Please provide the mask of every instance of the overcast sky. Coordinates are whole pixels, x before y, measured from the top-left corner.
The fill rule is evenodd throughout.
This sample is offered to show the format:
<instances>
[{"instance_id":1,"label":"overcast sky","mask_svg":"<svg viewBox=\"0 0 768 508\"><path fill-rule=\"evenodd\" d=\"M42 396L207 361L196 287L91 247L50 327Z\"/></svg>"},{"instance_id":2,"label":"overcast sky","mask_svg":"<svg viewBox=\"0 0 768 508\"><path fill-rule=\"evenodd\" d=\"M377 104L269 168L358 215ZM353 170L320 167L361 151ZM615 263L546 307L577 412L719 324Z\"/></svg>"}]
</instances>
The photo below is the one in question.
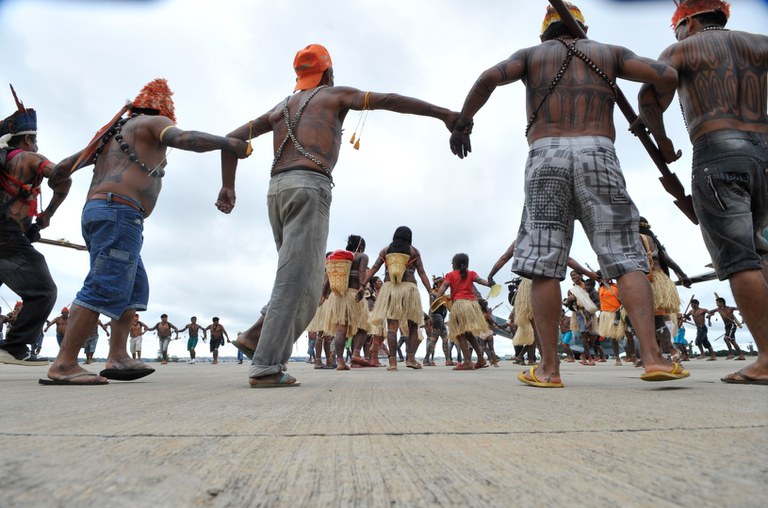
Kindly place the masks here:
<instances>
[{"instance_id":1,"label":"overcast sky","mask_svg":"<svg viewBox=\"0 0 768 508\"><path fill-rule=\"evenodd\" d=\"M333 59L336 83L379 92L396 92L458 110L477 75L518 49L537 44L547 1L374 0L260 0L74 1L0 0L0 115L13 113L14 104L6 83L11 82L26 106L38 110L40 152L55 162L79 150L147 81L164 76L174 92L178 126L222 135L271 108L292 92L295 76L291 65L296 51L311 43L325 44ZM523 169L527 153L523 84L517 83L498 89L475 119L472 154L463 161L450 154L447 129L437 120L378 111L369 114L358 152L347 142L360 116L355 111L348 115L341 154L336 170L328 249L344 248L348 234L363 234L372 257L389 242L396 226L409 225L429 275L446 273L455 252L467 252L471 268L483 277L516 236L523 203ZM193 314L206 326L217 315L232 337L252 324L270 293L277 258L266 211L266 192L272 155L268 135L254 141L254 154L238 166L236 210L226 216L214 207L220 184L219 153L195 154L172 149L157 208L146 222L143 257L151 283L149 308L140 318L151 327L166 312L171 322L182 328ZM706 272L710 261L697 227L679 212L656 178L660 175L616 109L617 149L631 196L669 252L690 276ZM604 0L577 1L586 19L590 38L628 47L640 55L654 57L675 40L670 25L674 2L619 2ZM88 255L83 252L39 244L60 290L55 312L72 301L88 270ZM92 173L89 168L75 174L72 190L43 236L81 243L80 214ZM668 134L685 154L670 168L690 190L691 148L676 101L667 113ZM763 33L768 23L768 9L763 1L740 0L732 2L730 28ZM705 308L714 308L714 291L733 303L727 283L711 282L680 290L685 303L695 294ZM579 226L570 256L597 269L595 257ZM621 81L620 86L632 104L636 104L637 84ZM3 313L17 298L7 287L1 287ZM509 314L504 294L491 303L500 317ZM42 353L54 356L57 350L51 328ZM155 334L145 337L145 355L153 356L157 346ZM172 342L171 354L186 356L184 341ZM496 346L503 354L512 349L508 340L498 337ZM736 335L743 345L752 342L745 329ZM496 276L497 281L509 281L509 265ZM710 332L711 341L721 334L719 319ZM295 352L304 354L307 339L301 338ZM101 341L96 356L106 356L106 341ZM233 346L225 346L223 355L234 354ZM52 192L44 186L45 205Z\"/></svg>"}]
</instances>

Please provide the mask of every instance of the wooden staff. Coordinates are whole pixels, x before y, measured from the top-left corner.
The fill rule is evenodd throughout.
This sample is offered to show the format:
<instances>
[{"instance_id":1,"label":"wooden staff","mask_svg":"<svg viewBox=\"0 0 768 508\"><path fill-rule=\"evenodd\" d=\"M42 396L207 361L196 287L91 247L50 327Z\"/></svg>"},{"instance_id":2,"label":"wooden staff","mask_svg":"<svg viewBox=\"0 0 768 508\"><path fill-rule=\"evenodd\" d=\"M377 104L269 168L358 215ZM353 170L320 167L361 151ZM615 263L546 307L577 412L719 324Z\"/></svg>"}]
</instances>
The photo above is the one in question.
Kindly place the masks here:
<instances>
[{"instance_id":1,"label":"wooden staff","mask_svg":"<svg viewBox=\"0 0 768 508\"><path fill-rule=\"evenodd\" d=\"M660 151L643 127L642 129L635 129L634 133L641 142L662 175L659 179L667 192L675 198L675 204L694 224L698 225L698 220L695 213L691 196L685 194L685 190L677 176L670 171ZM562 21L573 36L582 39L588 38L580 25L576 22L571 13L562 0L548 0L558 13ZM639 118L617 85L616 92L616 102L625 117L631 125Z\"/></svg>"},{"instance_id":2,"label":"wooden staff","mask_svg":"<svg viewBox=\"0 0 768 508\"><path fill-rule=\"evenodd\" d=\"M72 243L66 240L54 240L42 238L36 241L40 243L70 248L77 250L84 251L88 250L86 246Z\"/></svg>"}]
</instances>

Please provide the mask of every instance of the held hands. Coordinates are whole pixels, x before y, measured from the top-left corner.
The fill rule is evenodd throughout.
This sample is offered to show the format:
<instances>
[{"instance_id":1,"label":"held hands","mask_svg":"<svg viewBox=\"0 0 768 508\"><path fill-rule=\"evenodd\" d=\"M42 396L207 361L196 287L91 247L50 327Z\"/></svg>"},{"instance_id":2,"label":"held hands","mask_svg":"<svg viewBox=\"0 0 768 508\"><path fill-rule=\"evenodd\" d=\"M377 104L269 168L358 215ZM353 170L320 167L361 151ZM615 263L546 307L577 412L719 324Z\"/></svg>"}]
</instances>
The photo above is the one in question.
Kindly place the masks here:
<instances>
[{"instance_id":1,"label":"held hands","mask_svg":"<svg viewBox=\"0 0 768 508\"><path fill-rule=\"evenodd\" d=\"M459 119L461 115L459 112L450 111L444 119L444 122L448 130L451 132L455 129L456 124Z\"/></svg>"},{"instance_id":2,"label":"held hands","mask_svg":"<svg viewBox=\"0 0 768 508\"><path fill-rule=\"evenodd\" d=\"M469 134L462 131L454 130L451 135L449 143L452 153L462 159L466 157L471 150L471 143Z\"/></svg>"},{"instance_id":3,"label":"held hands","mask_svg":"<svg viewBox=\"0 0 768 508\"><path fill-rule=\"evenodd\" d=\"M236 196L234 188L228 187L222 187L219 193L218 199L215 204L219 211L226 214L229 214L235 206Z\"/></svg>"}]
</instances>

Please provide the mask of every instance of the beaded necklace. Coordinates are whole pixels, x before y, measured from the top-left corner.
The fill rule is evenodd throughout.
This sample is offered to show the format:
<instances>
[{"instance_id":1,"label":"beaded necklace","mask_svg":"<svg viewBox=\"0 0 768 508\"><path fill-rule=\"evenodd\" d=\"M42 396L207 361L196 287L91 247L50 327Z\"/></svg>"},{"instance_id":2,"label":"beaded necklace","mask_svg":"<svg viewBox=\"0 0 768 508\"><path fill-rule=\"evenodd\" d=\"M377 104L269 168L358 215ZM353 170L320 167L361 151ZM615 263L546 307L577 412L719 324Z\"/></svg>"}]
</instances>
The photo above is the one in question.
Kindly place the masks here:
<instances>
[{"instance_id":1,"label":"beaded necklace","mask_svg":"<svg viewBox=\"0 0 768 508\"><path fill-rule=\"evenodd\" d=\"M297 125L305 108L309 102L321 89L326 88L326 85L322 85L311 91L302 103L294 116L293 120L290 119L288 107L290 96L285 99L283 106L283 113L287 130L287 134L278 148L275 153L272 165L272 172L281 156L286 143L290 139L299 153L317 165L330 180L333 186L333 180L331 174L331 170L324 165L318 158L306 150L299 142L294 133L294 129Z\"/></svg>"},{"instance_id":2,"label":"beaded necklace","mask_svg":"<svg viewBox=\"0 0 768 508\"><path fill-rule=\"evenodd\" d=\"M165 177L165 170L160 167L162 161L153 169L149 168L145 163L141 161L135 153L131 151L131 147L127 142L123 142L123 137L121 130L125 123L138 115L133 113L130 117L118 120L105 134L102 139L100 144L95 151L93 159L94 164L105 147L113 137L115 141L119 144L120 149L127 155L130 161L136 164L145 172L152 176L160 178Z\"/></svg>"},{"instance_id":3,"label":"beaded necklace","mask_svg":"<svg viewBox=\"0 0 768 508\"><path fill-rule=\"evenodd\" d=\"M576 47L578 38L574 39L573 43L569 44L559 37L555 39L567 48L567 54L559 71L548 87L546 92L540 103L531 116L525 130L526 137L534 122L539 111L547 98L557 85L570 64L574 55L580 59L610 86L615 100L618 94L618 88L614 81L609 78L588 56Z\"/></svg>"},{"instance_id":4,"label":"beaded necklace","mask_svg":"<svg viewBox=\"0 0 768 508\"><path fill-rule=\"evenodd\" d=\"M537 115L547 98L557 85L561 79L570 64L573 56L573 51L569 48L567 54L558 72L549 85L539 104L532 113L526 126L524 134L527 137L529 131L535 121Z\"/></svg>"},{"instance_id":5,"label":"beaded necklace","mask_svg":"<svg viewBox=\"0 0 768 508\"><path fill-rule=\"evenodd\" d=\"M728 29L718 25L711 25L704 28L703 28L696 33L699 33L709 31L728 31Z\"/></svg>"}]
</instances>

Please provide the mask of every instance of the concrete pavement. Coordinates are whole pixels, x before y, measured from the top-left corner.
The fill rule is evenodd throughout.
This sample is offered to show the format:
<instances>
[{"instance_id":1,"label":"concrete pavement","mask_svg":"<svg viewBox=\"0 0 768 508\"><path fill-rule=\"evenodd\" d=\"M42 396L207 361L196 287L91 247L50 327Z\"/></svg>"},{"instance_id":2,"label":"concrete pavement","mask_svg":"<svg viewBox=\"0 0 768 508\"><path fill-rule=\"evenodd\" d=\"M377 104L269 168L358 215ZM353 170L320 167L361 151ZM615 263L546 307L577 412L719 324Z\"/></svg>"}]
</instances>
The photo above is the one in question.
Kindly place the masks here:
<instances>
[{"instance_id":1,"label":"concrete pavement","mask_svg":"<svg viewBox=\"0 0 768 508\"><path fill-rule=\"evenodd\" d=\"M303 383L299 388L258 390L247 387L248 364L154 364L158 372L139 381L90 387L38 386L47 369L0 365L0 507L148 506L167 507L434 506L514 506L763 507L768 496L768 387L726 385L718 379L747 363L720 359L714 363L697 360L685 363L692 377L664 384L639 381L640 369L604 363L594 367L563 363L564 389L537 389L520 384L515 378L521 367L504 361L500 367L464 372L433 366L420 370L355 369L348 372L317 370L306 364L290 364L289 371Z\"/></svg>"}]
</instances>

